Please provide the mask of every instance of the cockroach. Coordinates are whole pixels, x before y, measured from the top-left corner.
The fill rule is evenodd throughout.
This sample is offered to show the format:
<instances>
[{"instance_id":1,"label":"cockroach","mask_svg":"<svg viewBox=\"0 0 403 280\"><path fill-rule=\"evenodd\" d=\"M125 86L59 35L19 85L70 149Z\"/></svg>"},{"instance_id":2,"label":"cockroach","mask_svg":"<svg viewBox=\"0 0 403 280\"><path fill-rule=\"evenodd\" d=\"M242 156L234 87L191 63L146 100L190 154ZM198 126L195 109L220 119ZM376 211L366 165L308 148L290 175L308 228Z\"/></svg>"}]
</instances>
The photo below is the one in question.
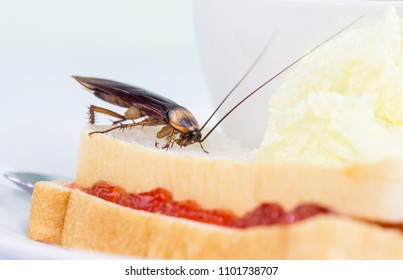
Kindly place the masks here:
<instances>
[{"instance_id":1,"label":"cockroach","mask_svg":"<svg viewBox=\"0 0 403 280\"><path fill-rule=\"evenodd\" d=\"M112 104L127 108L126 112L122 115L108 109L92 105L89 107L90 123L95 124L95 112L102 113L118 119L111 128L104 130L91 132L90 135L97 133L106 133L116 129L125 129L137 126L163 126L156 136L158 139L163 138L167 139L165 144L162 148L167 149L171 148L175 143L182 148L195 143L199 143L202 150L207 153L202 144L224 119L239 106L258 91L325 43L332 39L351 26L363 16L361 16L345 27L312 49L271 77L259 86L244 98L225 114L210 130L203 138L202 131L214 115L226 100L247 76L255 66L267 49L273 37L268 42L253 63L242 77L221 102L201 128L196 119L188 109L167 98L139 87L123 83L105 79L87 77L73 76L81 85L90 90L97 97ZM129 120L133 121L129 123L122 123ZM154 146L158 147L157 139Z\"/></svg>"}]
</instances>

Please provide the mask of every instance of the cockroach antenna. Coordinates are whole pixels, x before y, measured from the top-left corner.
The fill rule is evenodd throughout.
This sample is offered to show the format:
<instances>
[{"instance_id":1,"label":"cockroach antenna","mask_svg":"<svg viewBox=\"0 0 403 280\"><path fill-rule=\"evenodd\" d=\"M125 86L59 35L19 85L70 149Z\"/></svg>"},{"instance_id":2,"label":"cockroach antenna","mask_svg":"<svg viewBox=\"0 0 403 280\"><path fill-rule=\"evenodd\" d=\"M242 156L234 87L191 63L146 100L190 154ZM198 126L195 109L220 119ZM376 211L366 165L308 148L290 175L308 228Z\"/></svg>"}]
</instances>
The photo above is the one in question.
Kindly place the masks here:
<instances>
[{"instance_id":1,"label":"cockroach antenna","mask_svg":"<svg viewBox=\"0 0 403 280\"><path fill-rule=\"evenodd\" d=\"M296 64L304 58L310 54L315 51L320 47L346 30L356 23L358 21L364 17L364 15L360 16L346 26L322 42L312 49L307 52L296 60L271 77L259 86L239 102L224 115L210 130L203 138L199 140L200 144L207 139L212 132L216 129L221 122L225 119L237 108L244 102L265 86ZM199 131L200 135L203 129L211 119L226 100L234 91L248 75L258 62L261 58L272 41L274 37L273 35L265 46L263 50L259 55L252 65L244 75L239 81L231 90L221 102L216 109L208 119L203 125Z\"/></svg>"},{"instance_id":2,"label":"cockroach antenna","mask_svg":"<svg viewBox=\"0 0 403 280\"><path fill-rule=\"evenodd\" d=\"M267 42L264 47L259 54L252 64L242 77L234 86L224 98L216 108L213 112L200 129L201 132L207 124L225 102L239 86L250 73L261 59L267 50L270 45L271 45L278 33L278 28L272 35Z\"/></svg>"}]
</instances>

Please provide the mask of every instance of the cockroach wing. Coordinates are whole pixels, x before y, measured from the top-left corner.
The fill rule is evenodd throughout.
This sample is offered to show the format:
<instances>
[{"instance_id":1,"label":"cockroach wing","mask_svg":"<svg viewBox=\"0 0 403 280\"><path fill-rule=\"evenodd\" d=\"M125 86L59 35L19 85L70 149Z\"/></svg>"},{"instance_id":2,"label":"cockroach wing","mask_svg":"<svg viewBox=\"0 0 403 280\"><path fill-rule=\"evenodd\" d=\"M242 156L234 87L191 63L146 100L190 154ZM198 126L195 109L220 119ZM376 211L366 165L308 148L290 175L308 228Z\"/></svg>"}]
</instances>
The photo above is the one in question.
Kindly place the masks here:
<instances>
[{"instance_id":1,"label":"cockroach wing","mask_svg":"<svg viewBox=\"0 0 403 280\"><path fill-rule=\"evenodd\" d=\"M127 84L110 80L104 79L85 77L74 76L72 77L85 87L91 90L95 96L109 103L123 107L129 108L129 107L133 106L137 108L146 115L150 117L154 117L165 123L169 122L168 117L169 111L182 107L173 101L169 99L141 88Z\"/></svg>"}]
</instances>

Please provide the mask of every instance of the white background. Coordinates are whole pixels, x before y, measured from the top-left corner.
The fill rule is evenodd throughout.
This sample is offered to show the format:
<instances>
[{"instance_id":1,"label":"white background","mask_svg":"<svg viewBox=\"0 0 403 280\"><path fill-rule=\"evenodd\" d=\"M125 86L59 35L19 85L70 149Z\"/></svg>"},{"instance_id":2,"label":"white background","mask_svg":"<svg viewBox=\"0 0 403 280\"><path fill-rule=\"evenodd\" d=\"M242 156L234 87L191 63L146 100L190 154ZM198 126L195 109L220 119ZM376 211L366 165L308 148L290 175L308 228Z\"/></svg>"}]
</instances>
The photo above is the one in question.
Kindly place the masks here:
<instances>
[{"instance_id":1,"label":"white background","mask_svg":"<svg viewBox=\"0 0 403 280\"><path fill-rule=\"evenodd\" d=\"M36 1L24 0L1 0L0 6L0 163L16 169L45 172L70 176L74 176L75 161L80 129L87 124L87 107L91 104L106 105L76 83L70 76L75 75L102 77L134 84L166 96L191 110L201 123L211 111L209 97L205 85L200 63L194 30L193 13L193 1L181 0L122 0L112 1L98 0L82 1L76 0L62 1L40 0Z\"/></svg>"}]
</instances>

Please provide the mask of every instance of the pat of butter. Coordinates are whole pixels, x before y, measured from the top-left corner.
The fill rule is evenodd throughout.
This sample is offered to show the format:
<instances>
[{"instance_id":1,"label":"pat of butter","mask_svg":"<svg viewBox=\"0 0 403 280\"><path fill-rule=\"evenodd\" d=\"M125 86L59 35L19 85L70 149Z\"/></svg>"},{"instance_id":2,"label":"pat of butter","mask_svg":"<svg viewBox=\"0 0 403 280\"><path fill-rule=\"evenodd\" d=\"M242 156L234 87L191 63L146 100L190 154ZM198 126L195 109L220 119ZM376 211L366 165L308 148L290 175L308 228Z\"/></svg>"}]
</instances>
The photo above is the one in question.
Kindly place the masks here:
<instances>
[{"instance_id":1,"label":"pat of butter","mask_svg":"<svg viewBox=\"0 0 403 280\"><path fill-rule=\"evenodd\" d=\"M304 59L270 100L269 112L270 116L268 126L261 145L256 154L258 159L280 161L305 161L316 164L339 166L345 164L380 160L393 157L403 157L403 20L399 18L394 8L390 7L386 11L381 21L371 27L351 30L342 34Z\"/></svg>"}]
</instances>

